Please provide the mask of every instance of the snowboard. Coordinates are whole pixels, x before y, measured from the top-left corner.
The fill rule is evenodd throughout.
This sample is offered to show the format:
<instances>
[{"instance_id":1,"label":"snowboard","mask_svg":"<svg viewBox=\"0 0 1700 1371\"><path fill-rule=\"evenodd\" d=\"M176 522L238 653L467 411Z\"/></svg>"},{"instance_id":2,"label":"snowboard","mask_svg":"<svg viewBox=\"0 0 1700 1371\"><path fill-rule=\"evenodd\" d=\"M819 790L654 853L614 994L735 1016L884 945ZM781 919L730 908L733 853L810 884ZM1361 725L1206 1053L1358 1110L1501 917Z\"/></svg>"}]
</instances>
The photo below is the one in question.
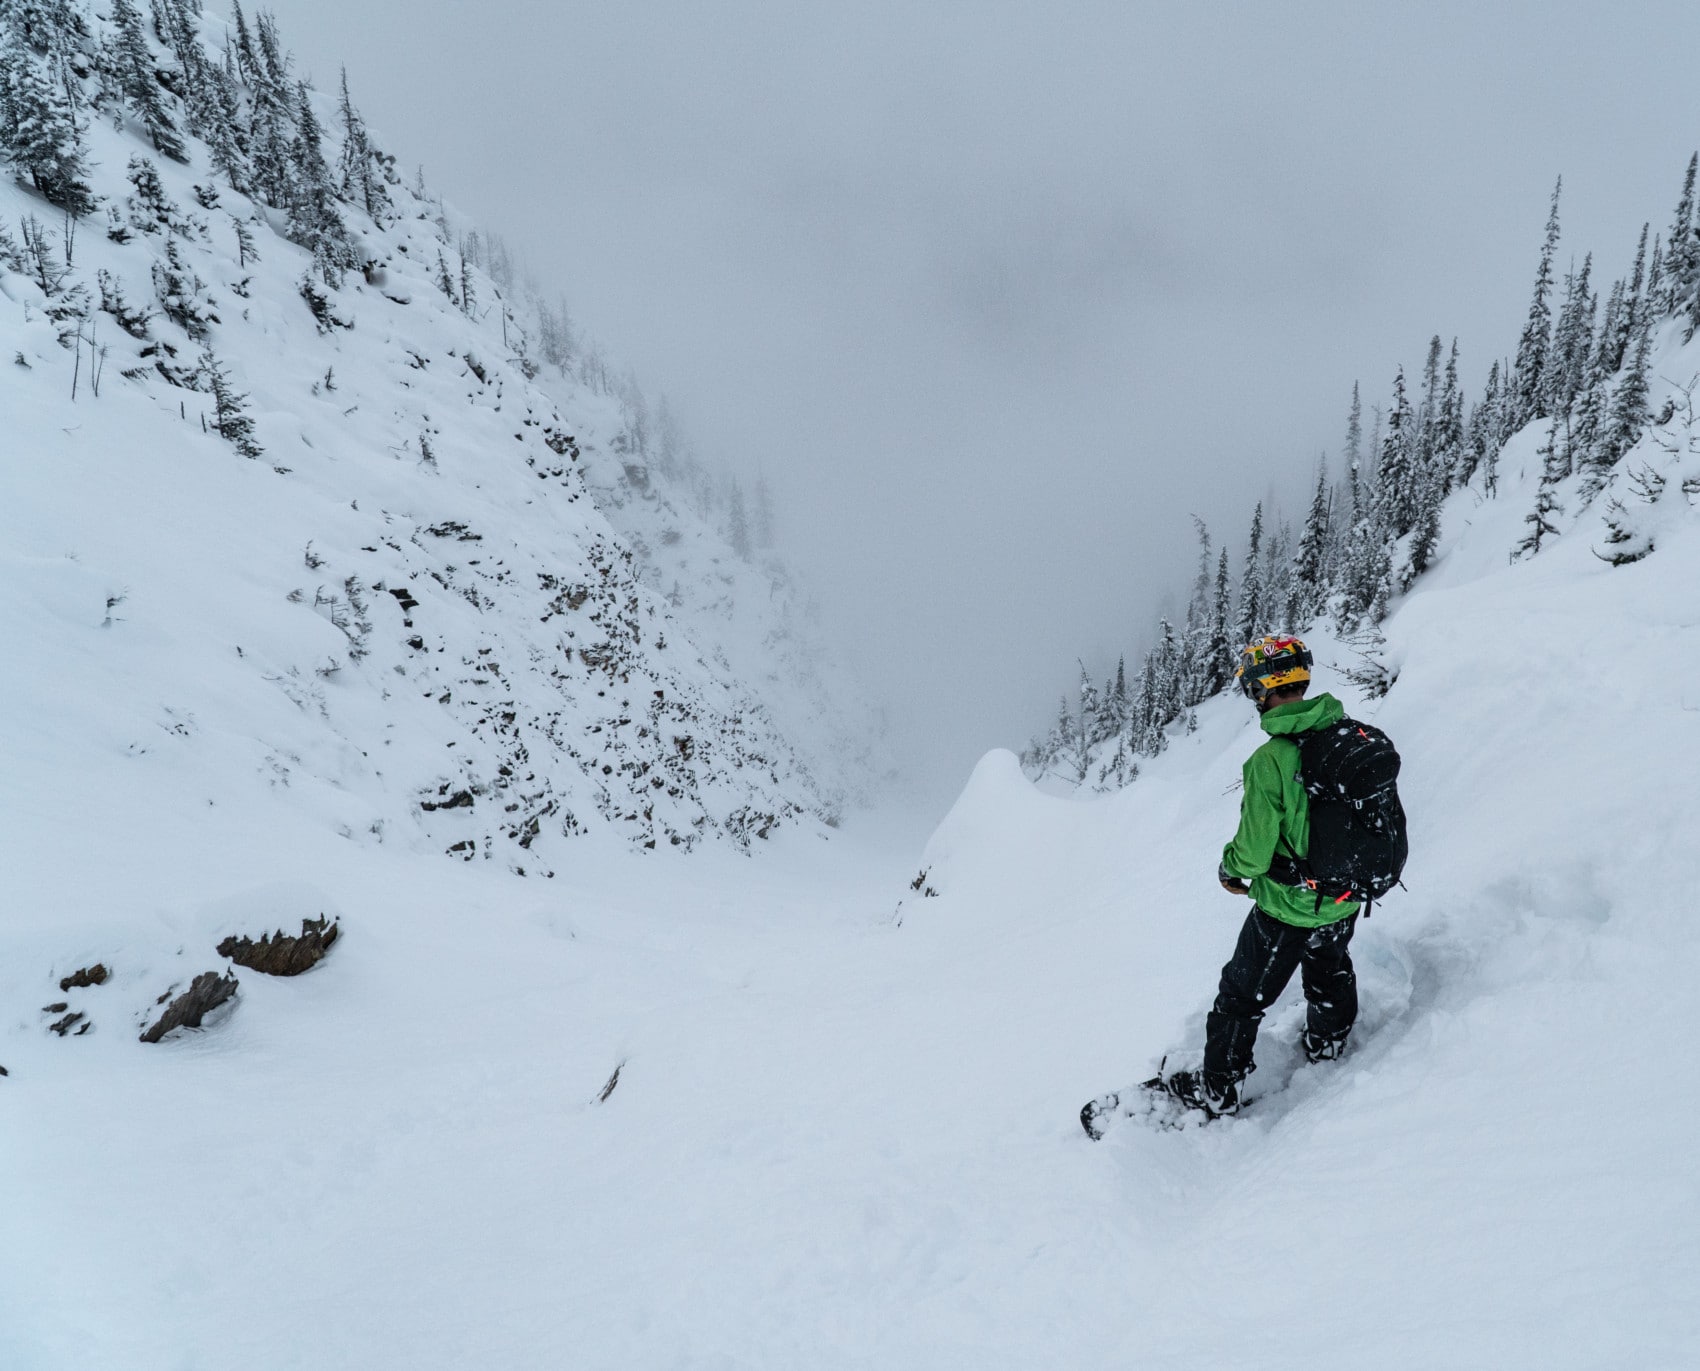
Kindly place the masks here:
<instances>
[{"instance_id":1,"label":"snowboard","mask_svg":"<svg viewBox=\"0 0 1700 1371\"><path fill-rule=\"evenodd\" d=\"M1133 1086L1098 1097L1083 1106L1079 1116L1082 1128L1093 1141L1102 1140L1109 1128L1123 1120L1136 1119L1149 1126L1172 1129L1211 1122L1218 1117L1202 1110L1185 1106L1167 1090L1165 1077L1160 1072L1156 1076ZM1240 1104L1241 1112L1253 1102L1247 1097Z\"/></svg>"}]
</instances>

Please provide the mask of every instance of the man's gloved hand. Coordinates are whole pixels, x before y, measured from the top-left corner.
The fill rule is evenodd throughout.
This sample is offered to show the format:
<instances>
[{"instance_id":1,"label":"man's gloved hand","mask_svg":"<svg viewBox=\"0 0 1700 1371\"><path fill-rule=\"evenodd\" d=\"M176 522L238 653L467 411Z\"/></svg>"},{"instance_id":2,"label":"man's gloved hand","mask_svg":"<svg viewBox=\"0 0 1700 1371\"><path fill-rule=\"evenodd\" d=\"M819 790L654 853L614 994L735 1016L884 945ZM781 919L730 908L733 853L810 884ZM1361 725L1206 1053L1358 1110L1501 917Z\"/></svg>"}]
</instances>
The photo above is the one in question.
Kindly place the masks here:
<instances>
[{"instance_id":1,"label":"man's gloved hand","mask_svg":"<svg viewBox=\"0 0 1700 1371\"><path fill-rule=\"evenodd\" d=\"M1248 883L1241 879L1230 874L1225 865L1219 863L1218 872L1218 880L1222 887L1231 894L1244 896L1250 894L1250 887Z\"/></svg>"}]
</instances>

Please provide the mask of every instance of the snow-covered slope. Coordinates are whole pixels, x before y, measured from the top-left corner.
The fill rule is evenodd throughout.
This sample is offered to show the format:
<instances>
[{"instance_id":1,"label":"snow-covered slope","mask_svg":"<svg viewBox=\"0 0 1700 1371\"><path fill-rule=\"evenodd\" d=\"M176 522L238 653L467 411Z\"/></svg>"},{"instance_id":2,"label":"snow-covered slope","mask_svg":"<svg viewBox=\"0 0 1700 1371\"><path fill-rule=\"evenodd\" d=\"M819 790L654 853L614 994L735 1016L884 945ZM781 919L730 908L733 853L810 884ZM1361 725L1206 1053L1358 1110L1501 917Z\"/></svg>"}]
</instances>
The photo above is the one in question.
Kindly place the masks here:
<instances>
[{"instance_id":1,"label":"snow-covered slope","mask_svg":"<svg viewBox=\"0 0 1700 1371\"><path fill-rule=\"evenodd\" d=\"M345 204L363 268L332 291L308 251L279 235L286 219L222 183L196 141L185 165L154 155L130 120L89 119L90 183L110 211L75 224L17 185L0 185L0 219L16 252L0 270L0 406L4 419L0 533L7 640L29 648L8 683L5 729L56 763L46 807L141 776L168 813L267 795L297 797L355 842L397 841L495 859L530 874L557 869L574 839L595 830L643 847L692 846L706 836L745 844L787 822L831 819L865 774L866 712L823 683L795 592L781 572L745 563L635 458L609 461L627 423L618 402L527 356L526 329L537 323L474 269L456 279L486 305L468 312L441 290L441 211L393 184L397 216L383 227ZM250 460L224 440L204 354L246 400L260 454ZM601 500L590 495L585 468L613 468ZM136 185L153 174L166 203Z\"/></svg>"},{"instance_id":2,"label":"snow-covered slope","mask_svg":"<svg viewBox=\"0 0 1700 1371\"><path fill-rule=\"evenodd\" d=\"M1500 500L1453 497L1438 566L1386 621L1392 690L1366 702L1325 669L1321 680L1400 743L1413 847L1407 882L1357 933L1364 1017L1344 1062L1296 1065L1297 986L1270 1013L1259 1048L1261 1100L1238 1119L1173 1133L1124 1128L1094 1146L1074 1120L1081 1101L1200 1048L1203 1013L1246 906L1215 886L1215 860L1236 818L1238 766L1261 736L1242 702L1216 699L1130 789L1085 801L1040 794L1007 752L988 755L929 844L876 830L827 845L791 829L759 865L711 849L682 864L583 859L548 885L341 841L298 807L209 806L205 820L246 836L185 867L176 842L200 812L163 819L141 789L89 796L85 814L24 812L8 829L14 932L1 976L8 1158L25 1183L0 1214L0 1362L10 1366L823 1367L1685 1367L1700 1334L1699 1205L1686 1025L1700 954L1689 894L1700 695L1688 667L1699 636L1700 522L1664 507L1656 555L1616 568L1595 556L1595 512L1528 562L1505 561L1536 480L1532 433L1507 450ZM143 1048L128 1031L165 983L214 966L219 936L339 912L346 937L324 966L296 983L244 975L237 1013L210 1031ZM68 998L95 1018L89 1037L50 1037L37 1005ZM54 979L102 956L115 968L108 986L59 994Z\"/></svg>"}]
</instances>

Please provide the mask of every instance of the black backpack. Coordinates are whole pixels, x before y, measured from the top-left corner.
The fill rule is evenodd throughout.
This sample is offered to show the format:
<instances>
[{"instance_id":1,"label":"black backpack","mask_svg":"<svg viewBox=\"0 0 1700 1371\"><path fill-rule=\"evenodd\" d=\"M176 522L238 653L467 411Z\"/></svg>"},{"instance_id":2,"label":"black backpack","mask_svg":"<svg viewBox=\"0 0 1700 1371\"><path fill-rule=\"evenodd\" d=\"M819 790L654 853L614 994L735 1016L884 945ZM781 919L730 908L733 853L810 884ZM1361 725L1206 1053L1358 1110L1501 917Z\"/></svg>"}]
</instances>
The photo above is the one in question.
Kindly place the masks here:
<instances>
[{"instance_id":1,"label":"black backpack","mask_svg":"<svg viewBox=\"0 0 1700 1371\"><path fill-rule=\"evenodd\" d=\"M1406 822L1396 785L1401 760L1389 737L1375 726L1346 718L1336 724L1290 736L1300 750L1300 781L1309 797L1310 841L1307 858L1277 857L1270 875L1315 890L1318 902L1352 899L1368 904L1398 886L1408 854Z\"/></svg>"}]
</instances>

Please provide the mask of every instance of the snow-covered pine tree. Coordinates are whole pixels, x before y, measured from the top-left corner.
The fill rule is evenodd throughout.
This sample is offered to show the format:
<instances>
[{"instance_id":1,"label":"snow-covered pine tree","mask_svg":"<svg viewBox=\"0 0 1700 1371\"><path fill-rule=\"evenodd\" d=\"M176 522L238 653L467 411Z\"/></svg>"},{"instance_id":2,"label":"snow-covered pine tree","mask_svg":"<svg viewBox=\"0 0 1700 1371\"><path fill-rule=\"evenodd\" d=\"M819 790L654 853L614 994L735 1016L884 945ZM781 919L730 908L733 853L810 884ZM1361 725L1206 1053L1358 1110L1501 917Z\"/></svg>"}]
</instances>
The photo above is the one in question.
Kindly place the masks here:
<instances>
[{"instance_id":1,"label":"snow-covered pine tree","mask_svg":"<svg viewBox=\"0 0 1700 1371\"><path fill-rule=\"evenodd\" d=\"M132 0L111 0L115 31L102 58L110 68L129 108L144 128L154 148L164 156L178 162L187 161L187 151L168 109L141 15Z\"/></svg>"},{"instance_id":2,"label":"snow-covered pine tree","mask_svg":"<svg viewBox=\"0 0 1700 1371\"><path fill-rule=\"evenodd\" d=\"M547 301L540 298L535 301L540 327L540 347L545 361L564 373L573 361L574 341L571 317L563 297L553 309ZM678 457L677 425L672 428L673 436L670 449L666 435L666 426L672 423L664 398L662 402L663 446L662 452L663 468L669 475L674 474L668 463Z\"/></svg>"},{"instance_id":3,"label":"snow-covered pine tree","mask_svg":"<svg viewBox=\"0 0 1700 1371\"><path fill-rule=\"evenodd\" d=\"M1595 467L1610 468L1624 455L1640 436L1648 419L1649 370L1652 318L1644 318L1637 330L1627 363L1617 380L1603 429L1595 446Z\"/></svg>"},{"instance_id":4,"label":"snow-covered pine tree","mask_svg":"<svg viewBox=\"0 0 1700 1371\"><path fill-rule=\"evenodd\" d=\"M1613 370L1619 369L1631 355L1637 333L1644 323L1650 323L1653 311L1644 293L1648 241L1650 226L1644 222L1630 278L1626 285L1622 305L1617 318L1617 336L1614 342L1614 354L1617 360Z\"/></svg>"},{"instance_id":5,"label":"snow-covered pine tree","mask_svg":"<svg viewBox=\"0 0 1700 1371\"><path fill-rule=\"evenodd\" d=\"M1290 524L1282 517L1271 532L1267 532L1264 541L1263 589L1267 630L1292 631L1286 623L1279 621L1279 616L1284 613L1291 589L1292 551L1293 538Z\"/></svg>"},{"instance_id":6,"label":"snow-covered pine tree","mask_svg":"<svg viewBox=\"0 0 1700 1371\"><path fill-rule=\"evenodd\" d=\"M256 10L255 34L261 64L266 80L280 91L287 90L291 84L289 74L290 60L284 49L278 32L275 14L269 11Z\"/></svg>"},{"instance_id":7,"label":"snow-covered pine tree","mask_svg":"<svg viewBox=\"0 0 1700 1371\"><path fill-rule=\"evenodd\" d=\"M90 35L87 21L71 0L10 0L0 6L0 22L10 21L23 41L37 51L57 60L78 48Z\"/></svg>"},{"instance_id":8,"label":"snow-covered pine tree","mask_svg":"<svg viewBox=\"0 0 1700 1371\"><path fill-rule=\"evenodd\" d=\"M1676 208L1664 255L1659 312L1663 315L1691 315L1700 297L1700 236L1695 223L1697 173L1700 169L1700 154L1694 154L1688 163L1678 204Z\"/></svg>"},{"instance_id":9,"label":"snow-covered pine tree","mask_svg":"<svg viewBox=\"0 0 1700 1371\"><path fill-rule=\"evenodd\" d=\"M103 269L97 271L97 283L100 297L99 309L110 315L124 332L137 339L148 338L148 322L150 315L147 309L133 307L124 295L121 281L110 272Z\"/></svg>"},{"instance_id":10,"label":"snow-covered pine tree","mask_svg":"<svg viewBox=\"0 0 1700 1371\"><path fill-rule=\"evenodd\" d=\"M1440 532L1440 513L1445 494L1443 471L1437 466L1431 466L1416 473L1415 513L1408 546L1399 577L1399 589L1408 590L1417 577L1430 568Z\"/></svg>"},{"instance_id":11,"label":"snow-covered pine tree","mask_svg":"<svg viewBox=\"0 0 1700 1371\"><path fill-rule=\"evenodd\" d=\"M1145 655L1142 663L1139 689L1133 707L1133 722L1132 727L1136 751L1142 755L1155 756L1162 751L1165 739L1162 714L1163 702L1163 688L1161 678L1161 654L1159 646L1153 646Z\"/></svg>"},{"instance_id":12,"label":"snow-covered pine tree","mask_svg":"<svg viewBox=\"0 0 1700 1371\"><path fill-rule=\"evenodd\" d=\"M1443 493L1447 493L1464 481L1465 446L1464 401L1459 376L1459 355L1458 340L1453 338L1442 382L1439 424L1436 438L1435 459L1442 476Z\"/></svg>"},{"instance_id":13,"label":"snow-covered pine tree","mask_svg":"<svg viewBox=\"0 0 1700 1371\"><path fill-rule=\"evenodd\" d=\"M1390 540L1403 536L1414 525L1417 508L1417 487L1413 445L1414 416L1407 396L1403 367L1396 372L1393 398L1381 443L1377 471L1377 488L1382 507L1380 522Z\"/></svg>"},{"instance_id":14,"label":"snow-covered pine tree","mask_svg":"<svg viewBox=\"0 0 1700 1371\"><path fill-rule=\"evenodd\" d=\"M1557 536L1560 531L1555 521L1564 512L1556 497L1556 489L1563 477L1558 437L1558 421L1555 416L1550 426L1547 441L1539 450L1543 460L1543 472L1538 488L1535 506L1524 518L1529 530L1513 549L1513 559L1538 555L1546 538Z\"/></svg>"},{"instance_id":15,"label":"snow-covered pine tree","mask_svg":"<svg viewBox=\"0 0 1700 1371\"><path fill-rule=\"evenodd\" d=\"M466 250L463 245L459 255L458 290L458 302L463 312L470 316L476 313L476 296L471 274L471 267Z\"/></svg>"},{"instance_id":16,"label":"snow-covered pine tree","mask_svg":"<svg viewBox=\"0 0 1700 1371\"><path fill-rule=\"evenodd\" d=\"M87 181L85 131L76 118L63 82L52 79L29 47L23 32L9 24L0 26L0 159L50 203L78 218L93 211L97 204Z\"/></svg>"},{"instance_id":17,"label":"snow-covered pine tree","mask_svg":"<svg viewBox=\"0 0 1700 1371\"><path fill-rule=\"evenodd\" d=\"M345 199L358 206L381 227L393 209L382 167L382 157L373 144L363 120L353 105L349 91L346 67L341 70L339 111L343 125L343 141L338 163L338 179L340 192Z\"/></svg>"},{"instance_id":18,"label":"snow-covered pine tree","mask_svg":"<svg viewBox=\"0 0 1700 1371\"><path fill-rule=\"evenodd\" d=\"M1203 661L1202 685L1204 698L1209 698L1220 692L1231 677L1236 646L1230 642L1229 629L1231 618L1231 581L1228 552L1225 546L1220 550L1216 572Z\"/></svg>"},{"instance_id":19,"label":"snow-covered pine tree","mask_svg":"<svg viewBox=\"0 0 1700 1371\"><path fill-rule=\"evenodd\" d=\"M231 219L238 249L239 267L245 269L249 263L260 259L254 234L245 221L233 215Z\"/></svg>"},{"instance_id":20,"label":"snow-covered pine tree","mask_svg":"<svg viewBox=\"0 0 1700 1371\"><path fill-rule=\"evenodd\" d=\"M1240 585L1240 599L1236 627L1236 635L1240 645L1250 642L1264 631L1267 612L1262 565L1263 521L1263 506L1260 500L1254 510ZM1354 419L1358 412L1354 403Z\"/></svg>"},{"instance_id":21,"label":"snow-covered pine tree","mask_svg":"<svg viewBox=\"0 0 1700 1371\"><path fill-rule=\"evenodd\" d=\"M455 283L443 253L440 247L437 254L438 259L434 282L438 289L453 303L458 307L459 301L456 292Z\"/></svg>"},{"instance_id":22,"label":"snow-covered pine tree","mask_svg":"<svg viewBox=\"0 0 1700 1371\"><path fill-rule=\"evenodd\" d=\"M252 32L238 0L233 0L232 6L235 29L234 57L241 79L252 89L257 88L266 78L253 38Z\"/></svg>"},{"instance_id":23,"label":"snow-covered pine tree","mask_svg":"<svg viewBox=\"0 0 1700 1371\"><path fill-rule=\"evenodd\" d=\"M253 182L247 151L247 131L244 127L236 79L231 66L208 63L204 69L205 89L205 105L202 134L208 145L209 159L214 169L223 174L233 189L246 193Z\"/></svg>"},{"instance_id":24,"label":"snow-covered pine tree","mask_svg":"<svg viewBox=\"0 0 1700 1371\"><path fill-rule=\"evenodd\" d=\"M1499 361L1495 360L1491 367L1481 397L1472 409L1466 437L1460 484L1467 484L1479 469L1484 471L1484 492L1491 497L1493 493L1491 482L1487 480L1490 453L1497 453L1497 419L1500 400L1501 377Z\"/></svg>"},{"instance_id":25,"label":"snow-covered pine tree","mask_svg":"<svg viewBox=\"0 0 1700 1371\"><path fill-rule=\"evenodd\" d=\"M1412 443L1414 468L1419 472L1424 472L1433 464L1437 447L1440 416L1441 363L1442 343L1440 336L1436 334L1431 337L1424 365L1422 398L1416 412Z\"/></svg>"},{"instance_id":26,"label":"snow-covered pine tree","mask_svg":"<svg viewBox=\"0 0 1700 1371\"><path fill-rule=\"evenodd\" d=\"M1530 309L1519 343L1510 383L1511 398L1508 431L1514 432L1532 419L1541 416L1541 382L1546 369L1546 356L1550 344L1551 314L1548 299L1552 286L1553 261L1560 234L1558 213L1562 182L1561 176L1554 187L1544 241L1540 255Z\"/></svg>"},{"instance_id":27,"label":"snow-covered pine tree","mask_svg":"<svg viewBox=\"0 0 1700 1371\"><path fill-rule=\"evenodd\" d=\"M1327 464L1325 455L1319 460L1317 481L1295 553L1289 598L1285 618L1292 631L1298 632L1316 616L1326 601L1328 590L1331 496L1327 475Z\"/></svg>"},{"instance_id":28,"label":"snow-covered pine tree","mask_svg":"<svg viewBox=\"0 0 1700 1371\"><path fill-rule=\"evenodd\" d=\"M321 131L312 107L309 88L303 81L296 88L296 136L291 148L292 180L288 209L291 239L311 252L332 289L340 285L340 272L356 265L354 252L345 226L336 207L337 195L323 153Z\"/></svg>"},{"instance_id":29,"label":"snow-covered pine tree","mask_svg":"<svg viewBox=\"0 0 1700 1371\"><path fill-rule=\"evenodd\" d=\"M1547 359L1547 368L1542 385L1543 402L1549 414L1567 410L1574 402L1583 382L1593 344L1593 324L1596 302L1590 288L1592 257L1590 253L1585 256L1581 269L1566 272L1564 296Z\"/></svg>"},{"instance_id":30,"label":"snow-covered pine tree","mask_svg":"<svg viewBox=\"0 0 1700 1371\"><path fill-rule=\"evenodd\" d=\"M733 479L730 486L728 518L728 541L738 557L744 560L749 560L752 550L748 513L741 483Z\"/></svg>"},{"instance_id":31,"label":"snow-covered pine tree","mask_svg":"<svg viewBox=\"0 0 1700 1371\"><path fill-rule=\"evenodd\" d=\"M228 371L208 347L200 353L199 370L202 383L213 396L214 410L213 429L243 455L253 459L263 456L264 452L255 435L252 417L248 413L248 396L236 390L230 379Z\"/></svg>"},{"instance_id":32,"label":"snow-covered pine tree","mask_svg":"<svg viewBox=\"0 0 1700 1371\"><path fill-rule=\"evenodd\" d=\"M167 237L165 258L154 263L152 271L155 294L161 313L184 330L192 340L201 341L206 338L210 324L219 322L204 283L182 258L176 237Z\"/></svg>"},{"instance_id":33,"label":"snow-covered pine tree","mask_svg":"<svg viewBox=\"0 0 1700 1371\"><path fill-rule=\"evenodd\" d=\"M167 195L154 164L144 156L134 154L128 162L127 175L133 190L127 198L128 225L139 232L152 234L179 229L182 223L180 209Z\"/></svg>"},{"instance_id":34,"label":"snow-covered pine tree","mask_svg":"<svg viewBox=\"0 0 1700 1371\"><path fill-rule=\"evenodd\" d=\"M1602 374L1610 376L1621 366L1623 358L1623 342L1625 335L1619 326L1625 310L1625 282L1619 278L1612 285L1600 320L1595 351Z\"/></svg>"}]
</instances>

